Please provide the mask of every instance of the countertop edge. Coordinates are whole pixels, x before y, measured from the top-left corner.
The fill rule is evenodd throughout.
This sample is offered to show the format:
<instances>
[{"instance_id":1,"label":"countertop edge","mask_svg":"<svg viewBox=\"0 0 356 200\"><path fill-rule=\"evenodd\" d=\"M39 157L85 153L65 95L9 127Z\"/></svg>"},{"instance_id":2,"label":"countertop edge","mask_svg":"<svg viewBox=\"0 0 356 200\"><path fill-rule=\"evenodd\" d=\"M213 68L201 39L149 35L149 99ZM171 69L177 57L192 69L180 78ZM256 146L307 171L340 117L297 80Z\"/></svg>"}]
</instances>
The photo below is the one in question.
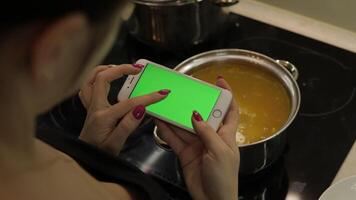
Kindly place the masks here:
<instances>
[{"instance_id":1,"label":"countertop edge","mask_svg":"<svg viewBox=\"0 0 356 200\"><path fill-rule=\"evenodd\" d=\"M348 154L339 170L334 179L332 183L332 185L339 181L343 179L351 176L356 175L356 143L355 141L351 149Z\"/></svg>"}]
</instances>

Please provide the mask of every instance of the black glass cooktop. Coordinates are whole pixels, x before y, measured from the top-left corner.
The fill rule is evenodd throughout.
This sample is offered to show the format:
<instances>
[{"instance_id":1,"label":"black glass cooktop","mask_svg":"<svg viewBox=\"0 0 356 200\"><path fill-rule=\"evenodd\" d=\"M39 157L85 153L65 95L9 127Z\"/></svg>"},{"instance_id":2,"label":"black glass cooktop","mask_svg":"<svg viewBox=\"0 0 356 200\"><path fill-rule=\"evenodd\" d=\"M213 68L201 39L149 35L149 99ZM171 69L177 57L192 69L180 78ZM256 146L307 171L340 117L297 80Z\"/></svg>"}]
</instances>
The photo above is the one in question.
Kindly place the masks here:
<instances>
[{"instance_id":1,"label":"black glass cooktop","mask_svg":"<svg viewBox=\"0 0 356 200\"><path fill-rule=\"evenodd\" d=\"M209 50L223 48L238 48L256 51L267 55L273 58L287 60L293 63L299 70L300 74L298 82L302 95L302 100L300 112L287 131L288 143L284 153L273 165L260 173L240 180L239 199L268 200L316 200L332 181L356 137L356 55L347 51L247 18L231 13L226 31L214 40L184 51L178 52L163 52L140 43L131 37L124 28L121 32L112 50L104 62L106 64L132 63L141 58L145 58L172 68L185 59L198 53ZM189 199L189 195L185 192L184 183L178 165L178 161L172 152L166 151L157 146L152 138L152 131L154 126L148 118L140 128L129 139L121 155L125 159L156 179L177 199ZM39 118L39 126L49 126L68 130L75 133L79 132L84 119L85 113L77 97L73 97ZM114 103L123 80L118 80L112 84L112 89L108 98Z\"/></svg>"}]
</instances>

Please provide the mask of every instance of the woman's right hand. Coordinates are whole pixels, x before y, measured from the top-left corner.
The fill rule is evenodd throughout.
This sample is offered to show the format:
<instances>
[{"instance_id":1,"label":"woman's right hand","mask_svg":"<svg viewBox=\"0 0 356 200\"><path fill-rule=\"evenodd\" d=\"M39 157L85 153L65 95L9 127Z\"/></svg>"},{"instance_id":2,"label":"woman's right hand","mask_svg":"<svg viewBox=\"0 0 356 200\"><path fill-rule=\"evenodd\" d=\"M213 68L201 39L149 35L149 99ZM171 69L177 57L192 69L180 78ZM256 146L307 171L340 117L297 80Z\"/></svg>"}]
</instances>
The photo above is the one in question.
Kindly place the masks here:
<instances>
[{"instance_id":1,"label":"woman's right hand","mask_svg":"<svg viewBox=\"0 0 356 200\"><path fill-rule=\"evenodd\" d=\"M83 86L79 94L79 96L84 106L87 110L87 116L82 130L80 134L79 139L96 146L115 155L119 154L127 138L139 125L145 114L145 106L151 105L164 99L168 94L170 90L162 90L141 96L124 100L112 105L108 101L107 97L110 89L110 82L111 82L125 75L131 75L138 74L144 66L136 64L132 65L124 64L111 67L109 66L100 66L93 70L92 74Z\"/></svg>"},{"instance_id":2,"label":"woman's right hand","mask_svg":"<svg viewBox=\"0 0 356 200\"><path fill-rule=\"evenodd\" d=\"M194 200L234 200L238 198L238 181L239 155L238 146L236 142L236 134L238 123L238 108L236 102L233 101L224 120L222 125L216 133L207 122L202 121L200 114L195 111L192 116L192 123L197 136L194 136L188 132L158 120L156 121L161 139L167 142L174 152L178 155L187 187ZM217 84L219 86L231 90L226 81L219 77Z\"/></svg>"}]
</instances>

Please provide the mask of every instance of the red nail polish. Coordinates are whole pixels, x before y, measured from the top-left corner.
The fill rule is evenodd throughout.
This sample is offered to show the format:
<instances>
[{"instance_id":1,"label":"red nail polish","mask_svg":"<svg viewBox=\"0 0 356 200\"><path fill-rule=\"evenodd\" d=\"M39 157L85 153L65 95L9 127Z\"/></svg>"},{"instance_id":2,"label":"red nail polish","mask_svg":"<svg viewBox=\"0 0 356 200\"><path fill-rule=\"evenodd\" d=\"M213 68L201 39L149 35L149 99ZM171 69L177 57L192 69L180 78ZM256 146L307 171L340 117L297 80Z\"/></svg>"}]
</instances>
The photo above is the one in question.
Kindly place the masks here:
<instances>
[{"instance_id":1,"label":"red nail polish","mask_svg":"<svg viewBox=\"0 0 356 200\"><path fill-rule=\"evenodd\" d=\"M193 111L193 118L197 121L202 121L203 120L201 116L197 111Z\"/></svg>"},{"instance_id":2,"label":"red nail polish","mask_svg":"<svg viewBox=\"0 0 356 200\"><path fill-rule=\"evenodd\" d=\"M224 79L224 77L220 75L219 76L218 74L217 79Z\"/></svg>"},{"instance_id":3,"label":"red nail polish","mask_svg":"<svg viewBox=\"0 0 356 200\"><path fill-rule=\"evenodd\" d=\"M162 95L168 95L171 91L168 89L162 89L164 90L160 90L158 93Z\"/></svg>"},{"instance_id":4,"label":"red nail polish","mask_svg":"<svg viewBox=\"0 0 356 200\"><path fill-rule=\"evenodd\" d=\"M140 119L144 116L145 112L146 111L144 106L140 105L136 107L135 108L132 113L135 118L135 119L139 120Z\"/></svg>"},{"instance_id":5,"label":"red nail polish","mask_svg":"<svg viewBox=\"0 0 356 200\"><path fill-rule=\"evenodd\" d=\"M133 66L133 67L141 69L145 66L144 65L136 63L131 65Z\"/></svg>"}]
</instances>

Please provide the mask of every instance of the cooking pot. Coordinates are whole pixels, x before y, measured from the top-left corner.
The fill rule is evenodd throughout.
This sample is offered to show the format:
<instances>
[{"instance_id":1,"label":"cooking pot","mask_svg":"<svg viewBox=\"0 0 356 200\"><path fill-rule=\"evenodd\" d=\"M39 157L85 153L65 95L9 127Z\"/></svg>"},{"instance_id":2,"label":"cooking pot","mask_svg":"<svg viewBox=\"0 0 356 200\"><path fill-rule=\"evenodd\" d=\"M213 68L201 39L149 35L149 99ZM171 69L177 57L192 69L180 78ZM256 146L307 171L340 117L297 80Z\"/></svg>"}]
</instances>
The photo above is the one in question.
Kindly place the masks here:
<instances>
[{"instance_id":1,"label":"cooking pot","mask_svg":"<svg viewBox=\"0 0 356 200\"><path fill-rule=\"evenodd\" d=\"M284 125L275 133L271 136L259 141L252 143L239 145L240 153L240 175L248 175L256 173L266 168L274 162L282 153L286 145L287 127L292 123L298 112L300 105L301 97L299 88L296 81L298 77L298 71L296 67L287 61L280 60L276 60L256 52L238 49L222 49L205 52L192 57L179 64L175 69L180 72L188 74L194 70L198 69L212 62L221 64L235 62L238 66L238 63L249 63L271 73L284 85L290 99L291 105L290 113L288 118ZM157 143L164 149L168 149L164 142L158 136L155 129L154 134Z\"/></svg>"},{"instance_id":2,"label":"cooking pot","mask_svg":"<svg viewBox=\"0 0 356 200\"><path fill-rule=\"evenodd\" d=\"M224 11L221 7L231 5L237 3L238 0L133 0L135 7L131 16L127 21L128 27L131 34L140 41L152 46L167 50L175 51L187 49L194 45L199 44L214 37L220 31L222 31L227 19L228 13Z\"/></svg>"}]
</instances>

